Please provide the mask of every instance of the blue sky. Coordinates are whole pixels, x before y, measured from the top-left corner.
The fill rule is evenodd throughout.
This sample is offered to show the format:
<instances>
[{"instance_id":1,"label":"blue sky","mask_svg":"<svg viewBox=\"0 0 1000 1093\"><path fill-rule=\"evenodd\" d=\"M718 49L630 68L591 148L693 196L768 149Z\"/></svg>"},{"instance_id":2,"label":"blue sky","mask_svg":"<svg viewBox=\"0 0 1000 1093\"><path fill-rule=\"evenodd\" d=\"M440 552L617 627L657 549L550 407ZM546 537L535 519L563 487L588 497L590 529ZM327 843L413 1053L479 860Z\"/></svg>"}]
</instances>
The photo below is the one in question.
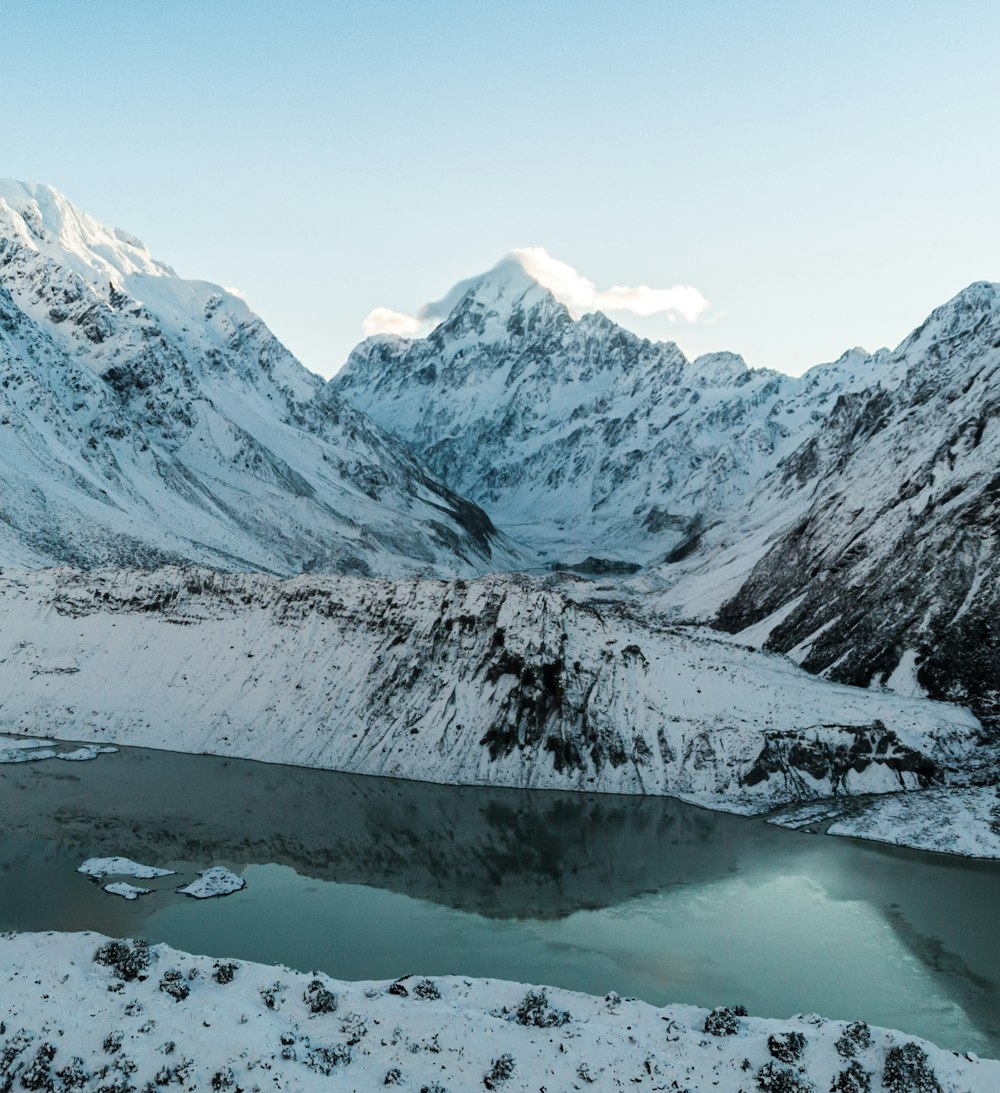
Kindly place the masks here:
<instances>
[{"instance_id":1,"label":"blue sky","mask_svg":"<svg viewBox=\"0 0 1000 1093\"><path fill-rule=\"evenodd\" d=\"M2 99L4 146L0 175L50 182L98 218L134 232L181 274L235 286L310 368L330 374L362 335L363 318L378 305L410 313L516 248L540 246L602 287L693 285L710 303L696 322L612 314L644 335L675 338L689 354L724 348L741 351L751 364L798 371L854 345L895 344L933 308L974 279L1000 280L1000 5L989 0L942 2L592 2L393 2L72 2L9 0L3 5Z\"/></svg>"}]
</instances>

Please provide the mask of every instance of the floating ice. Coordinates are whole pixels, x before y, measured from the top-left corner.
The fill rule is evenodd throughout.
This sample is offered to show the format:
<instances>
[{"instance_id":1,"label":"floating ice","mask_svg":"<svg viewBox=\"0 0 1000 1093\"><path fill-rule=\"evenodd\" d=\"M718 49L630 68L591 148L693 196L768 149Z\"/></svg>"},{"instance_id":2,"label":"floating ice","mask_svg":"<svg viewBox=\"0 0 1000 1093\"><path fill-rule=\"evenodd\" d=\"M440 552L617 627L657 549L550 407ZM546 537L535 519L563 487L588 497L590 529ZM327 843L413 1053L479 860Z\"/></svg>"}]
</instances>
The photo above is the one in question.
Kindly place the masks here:
<instances>
[{"instance_id":1,"label":"floating ice","mask_svg":"<svg viewBox=\"0 0 1000 1093\"><path fill-rule=\"evenodd\" d=\"M116 856L104 858L92 858L85 860L76 871L98 879L107 875L128 876L140 879L148 879L170 875L176 871L144 865L133 861L125 857Z\"/></svg>"},{"instance_id":2,"label":"floating ice","mask_svg":"<svg viewBox=\"0 0 1000 1093\"><path fill-rule=\"evenodd\" d=\"M55 753L54 757L61 760L70 761L87 761L96 759L98 755L115 753L119 750L114 747L95 745L85 745L71 751L65 752Z\"/></svg>"},{"instance_id":3,"label":"floating ice","mask_svg":"<svg viewBox=\"0 0 1000 1093\"><path fill-rule=\"evenodd\" d=\"M103 886L103 891L120 896L127 900L134 900L141 896L149 893L150 889L134 886L125 882L115 882Z\"/></svg>"},{"instance_id":4,"label":"floating ice","mask_svg":"<svg viewBox=\"0 0 1000 1093\"><path fill-rule=\"evenodd\" d=\"M224 867L214 867L199 872L199 878L186 886L178 889L179 892L196 898L208 898L228 895L244 888L246 884L245 880Z\"/></svg>"}]
</instances>

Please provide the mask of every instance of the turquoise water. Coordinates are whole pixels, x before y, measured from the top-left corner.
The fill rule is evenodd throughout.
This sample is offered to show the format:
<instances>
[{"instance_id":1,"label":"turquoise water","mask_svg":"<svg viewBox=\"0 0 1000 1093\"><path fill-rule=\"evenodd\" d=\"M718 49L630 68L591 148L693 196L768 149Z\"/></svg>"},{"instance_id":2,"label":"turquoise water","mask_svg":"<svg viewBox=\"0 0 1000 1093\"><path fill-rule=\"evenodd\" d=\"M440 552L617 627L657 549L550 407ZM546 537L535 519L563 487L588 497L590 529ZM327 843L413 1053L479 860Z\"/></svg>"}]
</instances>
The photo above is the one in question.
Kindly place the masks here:
<instances>
[{"instance_id":1,"label":"turquoise water","mask_svg":"<svg viewBox=\"0 0 1000 1093\"><path fill-rule=\"evenodd\" d=\"M196 952L275 962L349 979L388 978L412 972L496 977L640 997L652 1002L743 1003L754 1013L772 1017L812 1011L900 1028L957 1050L1000 1056L1000 948L995 941L995 910L1000 904L1000 866L778 829L759 821L708 812L668 800L445 787L132 749L87 764L48 762L0 767L0 929L85 929L144 936ZM85 856L116 854L190 873L220 863L244 875L247 889L221 900L197 901L176 895L177 877L147 883L157 891L131 904L106 894L74 869Z\"/></svg>"}]
</instances>

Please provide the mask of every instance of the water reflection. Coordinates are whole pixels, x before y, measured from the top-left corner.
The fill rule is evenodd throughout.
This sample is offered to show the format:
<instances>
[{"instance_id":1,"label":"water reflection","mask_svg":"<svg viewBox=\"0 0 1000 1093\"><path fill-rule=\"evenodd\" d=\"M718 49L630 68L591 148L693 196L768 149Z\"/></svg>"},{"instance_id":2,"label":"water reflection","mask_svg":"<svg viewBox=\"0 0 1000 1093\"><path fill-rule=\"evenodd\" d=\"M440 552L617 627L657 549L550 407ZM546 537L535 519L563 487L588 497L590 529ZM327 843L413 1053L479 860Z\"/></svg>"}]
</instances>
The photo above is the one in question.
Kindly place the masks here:
<instances>
[{"instance_id":1,"label":"water reflection","mask_svg":"<svg viewBox=\"0 0 1000 1093\"><path fill-rule=\"evenodd\" d=\"M808 1009L900 1027L958 1049L1000 1055L1000 948L994 943L993 910L1000 900L1000 868L994 865L798 833L665 800L434 786L227 760L128 749L72 768L51 762L0 768L0 928L94 929L117 934L142 934L190 949L319 968L346 978L388 977L411 971L495 976L637 995L657 1003L743 1001L757 1013L779 1015ZM159 891L132 904L114 899L73 871L85 856L115 853L188 872L218 862L248 877L246 892L203 904L175 895L176 877L149 883Z\"/></svg>"}]
</instances>

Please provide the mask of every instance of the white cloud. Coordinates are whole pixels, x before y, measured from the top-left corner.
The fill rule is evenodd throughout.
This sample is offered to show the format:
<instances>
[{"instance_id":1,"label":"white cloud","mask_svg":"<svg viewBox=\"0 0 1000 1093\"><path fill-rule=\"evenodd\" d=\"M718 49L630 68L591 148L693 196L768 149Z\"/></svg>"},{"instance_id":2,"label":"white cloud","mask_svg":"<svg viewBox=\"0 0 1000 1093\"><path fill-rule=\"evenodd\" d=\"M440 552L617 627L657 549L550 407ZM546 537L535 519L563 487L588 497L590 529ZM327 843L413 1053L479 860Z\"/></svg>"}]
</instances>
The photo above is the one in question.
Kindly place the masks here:
<instances>
[{"instance_id":1,"label":"white cloud","mask_svg":"<svg viewBox=\"0 0 1000 1093\"><path fill-rule=\"evenodd\" d=\"M576 314L594 311L623 311L646 317L656 314L664 314L673 320L696 321L707 310L709 303L697 289L684 285L676 285L668 289L655 289L648 286L614 286L605 290L599 290L594 282L581 274L571 266L549 255L542 247L529 247L515 250L514 255L528 274Z\"/></svg>"},{"instance_id":2,"label":"white cloud","mask_svg":"<svg viewBox=\"0 0 1000 1093\"><path fill-rule=\"evenodd\" d=\"M384 307L377 307L368 314L363 321L363 330L366 337L378 334L394 334L402 336L414 336L419 332L422 324L418 318Z\"/></svg>"},{"instance_id":3,"label":"white cloud","mask_svg":"<svg viewBox=\"0 0 1000 1093\"><path fill-rule=\"evenodd\" d=\"M480 285L515 278L510 283L528 288L532 279L548 290L577 317L588 312L627 312L644 317L663 314L671 321L697 322L709 308L709 302L696 288L680 284L664 290L644 286L614 286L603 290L568 264L552 257L542 247L528 247L515 250L486 274L459 282L441 299L423 305L414 316L383 307L376 308L362 321L365 336L388 333L406 336L416 336L427 332L438 322L445 318L468 291Z\"/></svg>"}]
</instances>

